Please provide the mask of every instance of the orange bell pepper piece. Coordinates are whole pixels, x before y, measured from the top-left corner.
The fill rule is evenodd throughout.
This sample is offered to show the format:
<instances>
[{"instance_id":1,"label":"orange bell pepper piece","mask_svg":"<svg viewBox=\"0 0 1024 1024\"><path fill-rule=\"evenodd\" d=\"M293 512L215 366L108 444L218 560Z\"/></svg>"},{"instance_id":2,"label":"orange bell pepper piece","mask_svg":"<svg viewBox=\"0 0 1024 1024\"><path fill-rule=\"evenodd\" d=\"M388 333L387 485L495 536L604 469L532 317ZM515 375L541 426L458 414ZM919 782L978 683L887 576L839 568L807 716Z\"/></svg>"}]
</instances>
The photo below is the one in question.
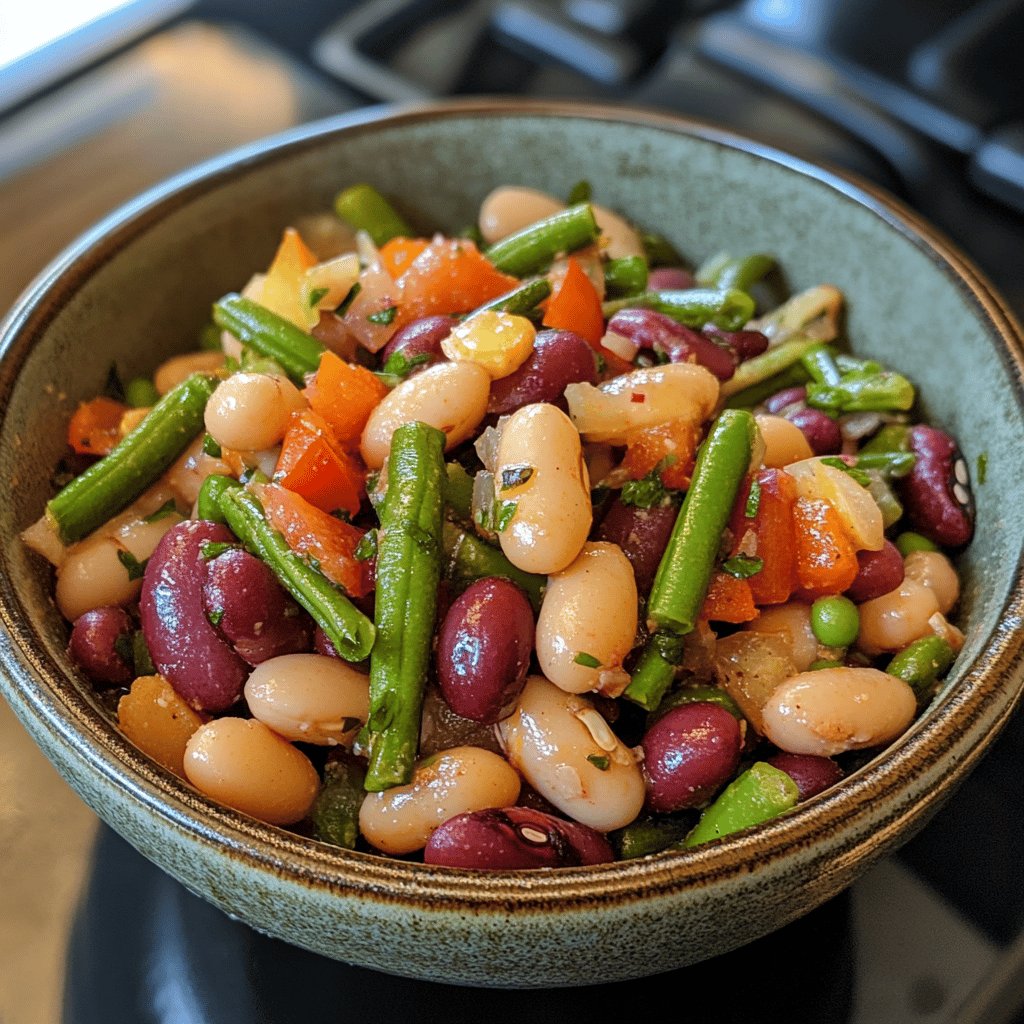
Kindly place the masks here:
<instances>
[{"instance_id":1,"label":"orange bell pepper piece","mask_svg":"<svg viewBox=\"0 0 1024 1024\"><path fill-rule=\"evenodd\" d=\"M79 454L102 456L108 454L121 441L120 424L122 417L128 410L128 406L109 398L101 396L79 405L69 421L67 438L69 445Z\"/></svg>"},{"instance_id":2,"label":"orange bell pepper piece","mask_svg":"<svg viewBox=\"0 0 1024 1024\"><path fill-rule=\"evenodd\" d=\"M351 598L363 597L373 589L372 567L370 562L357 560L354 556L356 548L364 535L363 531L319 509L297 494L278 484L266 484L259 489L259 496L271 525L282 534L292 550L310 559L328 579L342 587Z\"/></svg>"},{"instance_id":3,"label":"orange bell pepper piece","mask_svg":"<svg viewBox=\"0 0 1024 1024\"><path fill-rule=\"evenodd\" d=\"M393 280L397 280L411 265L430 243L426 239L398 236L391 239L378 249L382 266L386 270Z\"/></svg>"},{"instance_id":4,"label":"orange bell pepper piece","mask_svg":"<svg viewBox=\"0 0 1024 1024\"><path fill-rule=\"evenodd\" d=\"M388 387L370 371L360 366L348 363L329 350L322 357L317 372L304 390L304 394L312 409L327 421L341 445L349 445L358 441L372 411L388 393Z\"/></svg>"},{"instance_id":5,"label":"orange bell pepper piece","mask_svg":"<svg viewBox=\"0 0 1024 1024\"><path fill-rule=\"evenodd\" d=\"M716 571L712 576L700 614L700 619L732 623L744 623L757 618L759 614L755 604L749 580L737 578L723 572Z\"/></svg>"},{"instance_id":6,"label":"orange bell pepper piece","mask_svg":"<svg viewBox=\"0 0 1024 1024\"><path fill-rule=\"evenodd\" d=\"M365 491L365 471L356 457L348 454L337 445L325 420L311 410L294 415L284 438L274 477L282 486L298 494L318 508L328 513L342 508L351 516L358 514Z\"/></svg>"},{"instance_id":7,"label":"orange bell pepper piece","mask_svg":"<svg viewBox=\"0 0 1024 1024\"><path fill-rule=\"evenodd\" d=\"M627 450L621 466L632 479L641 479L668 457L673 457L671 463L661 470L660 477L664 487L672 489L684 489L689 486L701 433L699 426L687 420L674 420L664 424L631 432L627 438Z\"/></svg>"},{"instance_id":8,"label":"orange bell pepper piece","mask_svg":"<svg viewBox=\"0 0 1024 1024\"><path fill-rule=\"evenodd\" d=\"M567 268L562 280L548 301L542 323L547 327L573 331L594 347L599 348L604 332L604 320L600 297L595 287L576 259L570 256L567 261Z\"/></svg>"},{"instance_id":9,"label":"orange bell pepper piece","mask_svg":"<svg viewBox=\"0 0 1024 1024\"><path fill-rule=\"evenodd\" d=\"M741 486L729 525L734 541L730 554L753 553L762 560L762 569L747 579L756 605L779 604L788 601L794 588L796 571L796 540L794 531L793 508L797 496L795 480L779 469L763 469L755 476L760 491L755 514L748 518L746 511L752 483L748 480ZM753 533L753 544L748 536Z\"/></svg>"},{"instance_id":10,"label":"orange bell pepper piece","mask_svg":"<svg viewBox=\"0 0 1024 1024\"><path fill-rule=\"evenodd\" d=\"M838 512L825 501L798 497L793 507L796 548L796 580L802 591L801 597L814 598L842 593L851 585L858 572L858 564L855 546L843 526Z\"/></svg>"}]
</instances>

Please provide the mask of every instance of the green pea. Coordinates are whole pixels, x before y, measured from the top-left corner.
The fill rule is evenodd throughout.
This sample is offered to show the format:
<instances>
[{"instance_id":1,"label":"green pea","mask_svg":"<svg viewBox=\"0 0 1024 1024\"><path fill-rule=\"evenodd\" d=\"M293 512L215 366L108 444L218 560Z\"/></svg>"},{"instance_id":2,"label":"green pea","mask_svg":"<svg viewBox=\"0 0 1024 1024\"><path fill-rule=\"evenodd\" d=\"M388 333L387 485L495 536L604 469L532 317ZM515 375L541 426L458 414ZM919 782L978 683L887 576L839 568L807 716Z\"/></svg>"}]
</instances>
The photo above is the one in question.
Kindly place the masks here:
<instances>
[{"instance_id":1,"label":"green pea","mask_svg":"<svg viewBox=\"0 0 1024 1024\"><path fill-rule=\"evenodd\" d=\"M125 386L125 399L129 405L136 408L151 407L159 401L160 395L151 379L141 377L132 379Z\"/></svg>"},{"instance_id":2,"label":"green pea","mask_svg":"<svg viewBox=\"0 0 1024 1024\"><path fill-rule=\"evenodd\" d=\"M856 605L846 597L836 596L817 599L812 605L810 619L812 629L819 642L829 647L846 647L853 643L859 632L859 615Z\"/></svg>"},{"instance_id":3,"label":"green pea","mask_svg":"<svg viewBox=\"0 0 1024 1024\"><path fill-rule=\"evenodd\" d=\"M915 551L935 551L939 548L929 539L918 533L906 530L897 537L895 544L900 553L904 557Z\"/></svg>"}]
</instances>

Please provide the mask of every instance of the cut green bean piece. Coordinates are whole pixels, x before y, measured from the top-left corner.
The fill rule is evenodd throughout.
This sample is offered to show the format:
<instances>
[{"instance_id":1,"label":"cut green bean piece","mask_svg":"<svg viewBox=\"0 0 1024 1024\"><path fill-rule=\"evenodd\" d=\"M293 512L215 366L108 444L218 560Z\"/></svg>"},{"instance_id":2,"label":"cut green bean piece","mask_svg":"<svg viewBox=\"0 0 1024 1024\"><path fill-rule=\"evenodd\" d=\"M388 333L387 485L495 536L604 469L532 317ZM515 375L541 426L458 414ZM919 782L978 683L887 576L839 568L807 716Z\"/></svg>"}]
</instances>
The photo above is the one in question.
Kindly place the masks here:
<instances>
[{"instance_id":1,"label":"cut green bean piece","mask_svg":"<svg viewBox=\"0 0 1024 1024\"><path fill-rule=\"evenodd\" d=\"M604 302L602 307L604 316L609 318L622 309L639 307L653 309L687 326L696 328L710 322L725 330L737 330L744 326L754 314L755 305L753 298L747 292L737 289L694 289L646 291L636 295Z\"/></svg>"},{"instance_id":2,"label":"cut green bean piece","mask_svg":"<svg viewBox=\"0 0 1024 1024\"><path fill-rule=\"evenodd\" d=\"M856 468L866 470L876 469L889 478L901 478L909 474L916 464L916 454L909 451L860 451L856 457Z\"/></svg>"},{"instance_id":3,"label":"cut green bean piece","mask_svg":"<svg viewBox=\"0 0 1024 1024\"><path fill-rule=\"evenodd\" d=\"M861 456L876 453L909 452L909 443L910 427L900 424L886 424L876 434L861 447L857 455Z\"/></svg>"},{"instance_id":4,"label":"cut green bean piece","mask_svg":"<svg viewBox=\"0 0 1024 1024\"><path fill-rule=\"evenodd\" d=\"M376 246L381 246L392 238L400 236L413 237L414 231L381 193L368 184L356 184L338 193L334 201L334 208L337 215L354 229L367 231Z\"/></svg>"},{"instance_id":5,"label":"cut green bean piece","mask_svg":"<svg viewBox=\"0 0 1024 1024\"><path fill-rule=\"evenodd\" d=\"M684 838L691 828L692 818L688 816L674 817L660 817L646 816L636 820L629 825L610 834L609 838L620 859L632 859L656 853L669 848Z\"/></svg>"},{"instance_id":6,"label":"cut green bean piece","mask_svg":"<svg viewBox=\"0 0 1024 1024\"><path fill-rule=\"evenodd\" d=\"M456 462L446 463L446 475L442 482L443 498L445 506L459 519L469 523L472 518L472 498L474 483L474 477L460 464Z\"/></svg>"},{"instance_id":7,"label":"cut green bean piece","mask_svg":"<svg viewBox=\"0 0 1024 1024\"><path fill-rule=\"evenodd\" d=\"M525 316L534 310L542 301L550 296L552 289L551 284L545 277L527 282L507 293L477 308L467 318L477 313L490 310L507 312L513 314Z\"/></svg>"},{"instance_id":8,"label":"cut green bean piece","mask_svg":"<svg viewBox=\"0 0 1024 1024\"><path fill-rule=\"evenodd\" d=\"M133 501L168 468L202 430L205 406L217 385L217 378L204 374L193 374L166 394L152 409L137 427L106 456L91 466L62 489L47 505L47 516L65 544L73 543L103 524Z\"/></svg>"},{"instance_id":9,"label":"cut green bean piece","mask_svg":"<svg viewBox=\"0 0 1024 1024\"><path fill-rule=\"evenodd\" d=\"M933 635L916 640L894 656L885 670L909 684L918 695L925 694L941 675L945 674L954 661L955 654L951 646L945 639Z\"/></svg>"},{"instance_id":10,"label":"cut green bean piece","mask_svg":"<svg viewBox=\"0 0 1024 1024\"><path fill-rule=\"evenodd\" d=\"M443 514L442 483L445 476L444 433L419 421L401 425L393 435L388 462L388 491L380 511L376 573L375 621L377 636L370 662L370 708L366 731L369 758L365 786L368 791L377 792L409 782L417 753L423 697L429 666L442 558L441 550Z\"/></svg>"},{"instance_id":11,"label":"cut green bean piece","mask_svg":"<svg viewBox=\"0 0 1024 1024\"><path fill-rule=\"evenodd\" d=\"M592 243L598 238L599 230L591 206L585 203L572 206L507 237L492 245L486 252L487 257L502 272L519 277L542 271L560 254L568 253Z\"/></svg>"},{"instance_id":12,"label":"cut green bean piece","mask_svg":"<svg viewBox=\"0 0 1024 1024\"><path fill-rule=\"evenodd\" d=\"M364 788L365 772L361 764L355 759L327 760L324 770L324 783L310 813L314 828L314 837L318 840L348 849L354 849L359 833L358 819L359 811L366 794Z\"/></svg>"},{"instance_id":13,"label":"cut green bean piece","mask_svg":"<svg viewBox=\"0 0 1024 1024\"><path fill-rule=\"evenodd\" d=\"M852 373L878 373L884 370L883 365L873 360L865 360L843 352L836 352L835 357L837 365L843 374Z\"/></svg>"},{"instance_id":14,"label":"cut green bean piece","mask_svg":"<svg viewBox=\"0 0 1024 1024\"><path fill-rule=\"evenodd\" d=\"M249 299L231 292L213 305L213 315L215 322L262 356L273 360L282 367L291 379L300 386L304 385L306 375L316 372L325 348L320 342L285 319Z\"/></svg>"},{"instance_id":15,"label":"cut green bean piece","mask_svg":"<svg viewBox=\"0 0 1024 1024\"><path fill-rule=\"evenodd\" d=\"M627 296L642 293L648 285L648 265L644 257L630 256L608 261L604 267L604 277L606 293L611 296Z\"/></svg>"},{"instance_id":16,"label":"cut green bean piece","mask_svg":"<svg viewBox=\"0 0 1024 1024\"><path fill-rule=\"evenodd\" d=\"M695 273L695 281L703 287L724 288L738 288L746 291L768 274L776 264L775 258L769 254L755 253L739 258L735 258L726 253L719 253L700 266Z\"/></svg>"},{"instance_id":17,"label":"cut green bean piece","mask_svg":"<svg viewBox=\"0 0 1024 1024\"><path fill-rule=\"evenodd\" d=\"M797 387L806 384L809 377L805 367L798 360L786 369L750 386L729 395L726 402L726 407L751 409L759 405L778 392L791 387Z\"/></svg>"},{"instance_id":18,"label":"cut green bean piece","mask_svg":"<svg viewBox=\"0 0 1024 1024\"><path fill-rule=\"evenodd\" d=\"M735 779L704 812L698 824L684 841L683 847L691 848L765 822L795 806L799 796L797 785L789 775L765 762L755 762L750 768Z\"/></svg>"},{"instance_id":19,"label":"cut green bean piece","mask_svg":"<svg viewBox=\"0 0 1024 1024\"><path fill-rule=\"evenodd\" d=\"M807 405L835 413L870 411L886 412L910 410L916 397L913 385L901 374L885 371L880 373L864 375L847 375L837 384L810 384L807 389Z\"/></svg>"},{"instance_id":20,"label":"cut green bean piece","mask_svg":"<svg viewBox=\"0 0 1024 1024\"><path fill-rule=\"evenodd\" d=\"M839 384L842 379L842 374L836 362L832 348L826 344L818 344L807 350L801 357L801 361L808 373L812 381L818 384L829 385Z\"/></svg>"},{"instance_id":21,"label":"cut green bean piece","mask_svg":"<svg viewBox=\"0 0 1024 1024\"><path fill-rule=\"evenodd\" d=\"M205 478L200 488L197 500L197 514L199 519L225 524L227 522L220 504L220 497L224 490L243 487L241 483L233 478L218 474L212 474Z\"/></svg>"},{"instance_id":22,"label":"cut green bean piece","mask_svg":"<svg viewBox=\"0 0 1024 1024\"><path fill-rule=\"evenodd\" d=\"M660 628L680 635L693 630L705 597L726 526L740 485L749 467L756 427L753 416L745 411L726 409L717 417L698 453L692 479L665 552L659 565L648 603L647 617Z\"/></svg>"},{"instance_id":23,"label":"cut green bean piece","mask_svg":"<svg viewBox=\"0 0 1024 1024\"><path fill-rule=\"evenodd\" d=\"M720 393L722 397L727 399L756 385L773 378L792 367L799 362L806 351L818 344L815 339L802 336L796 336L754 357L739 364L733 377L722 383ZM803 368L804 379L807 378L806 368Z\"/></svg>"},{"instance_id":24,"label":"cut green bean piece","mask_svg":"<svg viewBox=\"0 0 1024 1024\"><path fill-rule=\"evenodd\" d=\"M365 659L374 645L375 631L373 623L358 609L338 587L291 549L283 536L268 523L262 505L256 495L246 489L225 487L218 498L226 523L249 552L267 564L282 585L311 616L324 632L340 656L353 663Z\"/></svg>"},{"instance_id":25,"label":"cut green bean piece","mask_svg":"<svg viewBox=\"0 0 1024 1024\"><path fill-rule=\"evenodd\" d=\"M625 698L651 712L657 710L675 678L676 667L671 661L667 660L659 649L657 639L653 636L645 646L631 675L631 680L623 694Z\"/></svg>"},{"instance_id":26,"label":"cut green bean piece","mask_svg":"<svg viewBox=\"0 0 1024 1024\"><path fill-rule=\"evenodd\" d=\"M526 572L513 565L500 550L451 523L445 523L442 532L445 577L463 586L468 585L476 580L492 576L505 577L522 588L527 595L535 612L539 610L548 577Z\"/></svg>"}]
</instances>

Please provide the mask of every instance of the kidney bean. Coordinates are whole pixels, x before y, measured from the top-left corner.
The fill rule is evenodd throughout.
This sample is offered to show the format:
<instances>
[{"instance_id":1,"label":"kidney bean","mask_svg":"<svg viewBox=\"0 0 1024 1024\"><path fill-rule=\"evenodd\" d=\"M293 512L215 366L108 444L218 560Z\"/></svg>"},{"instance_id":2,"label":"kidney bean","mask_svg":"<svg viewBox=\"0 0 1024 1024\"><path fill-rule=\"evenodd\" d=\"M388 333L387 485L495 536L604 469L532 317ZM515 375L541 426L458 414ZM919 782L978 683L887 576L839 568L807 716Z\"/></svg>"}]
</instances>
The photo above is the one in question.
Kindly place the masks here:
<instances>
[{"instance_id":1,"label":"kidney bean","mask_svg":"<svg viewBox=\"0 0 1024 1024\"><path fill-rule=\"evenodd\" d=\"M642 741L644 752L643 770L647 791L647 805L655 812L668 813L704 804L733 776L739 762L742 740L739 723L733 715L719 704L708 702L694 702L671 709L649 728Z\"/></svg>"},{"instance_id":2,"label":"kidney bean","mask_svg":"<svg viewBox=\"0 0 1024 1024\"><path fill-rule=\"evenodd\" d=\"M442 315L437 315L414 320L397 331L381 351L381 367L393 354L400 353L407 359L423 355L429 357L421 364L423 368L445 360L441 347L441 343L458 323L453 317Z\"/></svg>"},{"instance_id":3,"label":"kidney bean","mask_svg":"<svg viewBox=\"0 0 1024 1024\"><path fill-rule=\"evenodd\" d=\"M909 448L917 457L916 464L902 482L901 493L907 514L917 531L938 544L957 548L969 542L973 534L974 522L974 506L966 464L954 440L946 432L921 424L912 428L909 435Z\"/></svg>"},{"instance_id":4,"label":"kidney bean","mask_svg":"<svg viewBox=\"0 0 1024 1024\"><path fill-rule=\"evenodd\" d=\"M436 661L440 688L446 700L457 715L478 722L492 724L511 711L525 683L534 639L534 620L530 603L518 586L503 578L489 577L475 582L455 600L445 617L438 636Z\"/></svg>"},{"instance_id":5,"label":"kidney bean","mask_svg":"<svg viewBox=\"0 0 1024 1024\"><path fill-rule=\"evenodd\" d=\"M802 385L781 390L770 397L764 403L766 411L772 414L780 414L790 406L800 403L804 403L806 399L806 388Z\"/></svg>"},{"instance_id":6,"label":"kidney bean","mask_svg":"<svg viewBox=\"0 0 1024 1024\"><path fill-rule=\"evenodd\" d=\"M808 408L802 408L786 414L786 418L801 430L816 455L828 455L840 452L843 440L839 423L820 410Z\"/></svg>"},{"instance_id":7,"label":"kidney bean","mask_svg":"<svg viewBox=\"0 0 1024 1024\"><path fill-rule=\"evenodd\" d=\"M681 267L658 267L650 270L648 277L648 289L656 291L689 289L695 287L695 280L691 272Z\"/></svg>"},{"instance_id":8,"label":"kidney bean","mask_svg":"<svg viewBox=\"0 0 1024 1024\"><path fill-rule=\"evenodd\" d=\"M620 310L609 321L608 330L627 338L639 349L657 349L667 354L671 362L695 362L705 367L720 380L727 380L733 376L739 358L734 351L723 347L699 333L654 310L637 308Z\"/></svg>"},{"instance_id":9,"label":"kidney bean","mask_svg":"<svg viewBox=\"0 0 1024 1024\"><path fill-rule=\"evenodd\" d=\"M768 759L768 763L789 775L797 785L799 792L799 800L803 801L839 782L843 777L843 772L839 765L828 757L781 752Z\"/></svg>"},{"instance_id":10,"label":"kidney bean","mask_svg":"<svg viewBox=\"0 0 1024 1024\"><path fill-rule=\"evenodd\" d=\"M140 617L145 640L156 668L188 703L199 710L224 711L240 697L248 672L245 662L216 631L207 618L203 600L206 565L202 552L203 541L234 542L234 537L225 526L207 521L186 521L175 526L165 534L150 559L144 576L140 600Z\"/></svg>"},{"instance_id":11,"label":"kidney bean","mask_svg":"<svg viewBox=\"0 0 1024 1024\"><path fill-rule=\"evenodd\" d=\"M320 627L315 626L313 636L313 647L316 653L335 658L341 658L328 637Z\"/></svg>"},{"instance_id":12,"label":"kidney bean","mask_svg":"<svg viewBox=\"0 0 1024 1024\"><path fill-rule=\"evenodd\" d=\"M638 591L642 595L649 593L662 556L666 548L678 514L678 507L673 504L655 506L647 509L625 504L616 497L596 532L596 539L617 544L632 564Z\"/></svg>"},{"instance_id":13,"label":"kidney bean","mask_svg":"<svg viewBox=\"0 0 1024 1024\"><path fill-rule=\"evenodd\" d=\"M310 642L310 619L283 589L267 565L242 549L232 548L207 563L203 594L205 613L242 658L252 666L273 657L307 650Z\"/></svg>"},{"instance_id":14,"label":"kidney bean","mask_svg":"<svg viewBox=\"0 0 1024 1024\"><path fill-rule=\"evenodd\" d=\"M877 551L862 550L857 553L859 572L845 594L852 600L859 603L879 597L896 589L904 580L904 561L898 550L892 542L886 540L883 548Z\"/></svg>"},{"instance_id":15,"label":"kidney bean","mask_svg":"<svg viewBox=\"0 0 1024 1024\"><path fill-rule=\"evenodd\" d=\"M458 815L450 819L434 831L424 850L424 863L482 870L509 870L564 867L604 863L614 860L614 853L606 838L595 830L528 807L515 806L503 809L490 809Z\"/></svg>"},{"instance_id":16,"label":"kidney bean","mask_svg":"<svg viewBox=\"0 0 1024 1024\"><path fill-rule=\"evenodd\" d=\"M74 621L68 647L68 654L93 682L99 685L119 685L129 683L134 678L134 667L118 653L118 641L122 638L129 641L135 628L130 616L119 606L105 606L85 612Z\"/></svg>"},{"instance_id":17,"label":"kidney bean","mask_svg":"<svg viewBox=\"0 0 1024 1024\"><path fill-rule=\"evenodd\" d=\"M546 330L537 333L532 353L522 365L510 375L492 382L487 412L492 415L503 415L511 413L528 404L546 401L565 409L563 393L568 384L580 382L594 383L598 377L593 349L587 342L574 332L561 330Z\"/></svg>"},{"instance_id":18,"label":"kidney bean","mask_svg":"<svg viewBox=\"0 0 1024 1024\"><path fill-rule=\"evenodd\" d=\"M761 331L749 330L727 331L709 322L702 329L703 334L715 342L732 350L741 362L763 353L769 346L769 339Z\"/></svg>"}]
</instances>

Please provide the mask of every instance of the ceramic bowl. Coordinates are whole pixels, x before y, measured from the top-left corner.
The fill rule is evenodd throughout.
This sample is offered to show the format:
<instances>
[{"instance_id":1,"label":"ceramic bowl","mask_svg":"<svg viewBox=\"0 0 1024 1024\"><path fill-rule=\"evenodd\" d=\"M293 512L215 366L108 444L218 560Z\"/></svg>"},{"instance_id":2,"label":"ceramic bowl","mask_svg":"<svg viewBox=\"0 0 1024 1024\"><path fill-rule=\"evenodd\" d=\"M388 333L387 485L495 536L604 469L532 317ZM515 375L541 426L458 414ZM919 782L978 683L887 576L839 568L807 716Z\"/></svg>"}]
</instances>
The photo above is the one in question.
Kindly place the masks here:
<instances>
[{"instance_id":1,"label":"ceramic bowl","mask_svg":"<svg viewBox=\"0 0 1024 1024\"><path fill-rule=\"evenodd\" d=\"M954 248L912 214L870 188L713 128L650 112L548 103L471 101L328 120L231 154L163 184L111 216L64 253L33 285L3 325L0 371L0 477L8 491L0 507L2 689L25 726L71 785L119 833L188 888L262 931L333 958L394 973L464 984L515 987L577 985L643 976L712 957L777 928L830 898L919 829L978 761L1021 696L1023 504L1018 453L1023 419L1021 332L984 278ZM533 872L472 873L342 851L257 822L209 801L150 761L120 735L64 652L68 632L51 600L50 571L18 543L18 532L40 515L63 447L63 423L77 401L100 392L112 361L129 377L150 371L166 356L189 348L214 301L268 262L281 227L302 214L326 209L338 187L365 179L397 198L417 226L456 229L473 219L479 199L498 183L522 183L560 194L586 176L600 202L664 233L695 261L719 250L774 252L794 289L830 280L849 298L848 331L857 352L891 362L919 384L927 417L957 435L971 468L986 463L985 480L975 477L978 535L959 561L965 585L960 617L968 642L933 704L903 737L838 786L768 824L707 847L596 867Z\"/></svg>"}]
</instances>

